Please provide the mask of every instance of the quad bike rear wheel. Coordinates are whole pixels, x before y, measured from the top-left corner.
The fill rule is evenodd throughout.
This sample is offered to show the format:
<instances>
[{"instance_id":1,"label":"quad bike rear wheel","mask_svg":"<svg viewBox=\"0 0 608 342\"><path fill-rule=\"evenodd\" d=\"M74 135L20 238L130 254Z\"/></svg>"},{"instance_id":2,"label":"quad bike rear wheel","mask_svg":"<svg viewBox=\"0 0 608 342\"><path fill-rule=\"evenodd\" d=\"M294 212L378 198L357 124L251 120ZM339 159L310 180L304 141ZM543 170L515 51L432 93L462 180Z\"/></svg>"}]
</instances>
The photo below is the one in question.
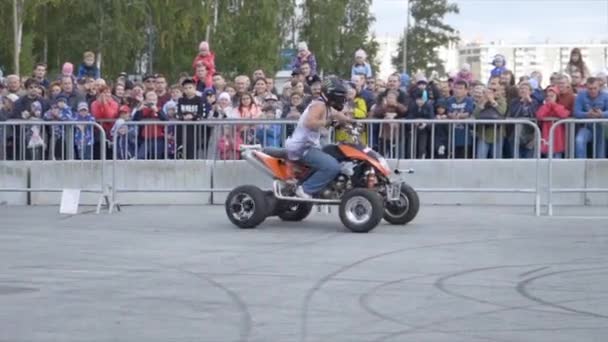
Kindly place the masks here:
<instances>
[{"instance_id":1,"label":"quad bike rear wheel","mask_svg":"<svg viewBox=\"0 0 608 342\"><path fill-rule=\"evenodd\" d=\"M377 192L366 189L359 188L348 191L342 198L339 208L339 215L342 222L350 231L357 233L366 233L374 229L382 219L384 211L384 200Z\"/></svg>"},{"instance_id":2,"label":"quad bike rear wheel","mask_svg":"<svg viewBox=\"0 0 608 342\"><path fill-rule=\"evenodd\" d=\"M277 215L281 220L289 222L298 222L303 220L308 217L311 212L313 208L313 203L307 202L297 202L279 201L277 204Z\"/></svg>"},{"instance_id":3,"label":"quad bike rear wheel","mask_svg":"<svg viewBox=\"0 0 608 342\"><path fill-rule=\"evenodd\" d=\"M401 185L400 198L398 201L385 202L384 219L389 223L395 225L405 225L414 219L418 213L420 204L417 192L410 186L405 183Z\"/></svg>"},{"instance_id":4,"label":"quad bike rear wheel","mask_svg":"<svg viewBox=\"0 0 608 342\"><path fill-rule=\"evenodd\" d=\"M244 185L236 188L231 191L226 199L225 206L226 213L230 221L241 229L251 229L256 227L266 219L267 215L267 201L265 193L260 189L254 186L248 185Z\"/></svg>"}]
</instances>

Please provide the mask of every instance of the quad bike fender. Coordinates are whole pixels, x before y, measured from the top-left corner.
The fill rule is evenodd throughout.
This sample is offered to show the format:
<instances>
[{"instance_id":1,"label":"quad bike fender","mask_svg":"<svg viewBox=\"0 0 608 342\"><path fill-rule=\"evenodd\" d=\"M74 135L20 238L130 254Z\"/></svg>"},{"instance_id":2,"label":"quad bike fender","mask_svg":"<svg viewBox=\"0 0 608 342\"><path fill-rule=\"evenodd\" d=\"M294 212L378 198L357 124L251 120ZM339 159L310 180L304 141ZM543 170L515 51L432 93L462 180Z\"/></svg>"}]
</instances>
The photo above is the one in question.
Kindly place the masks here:
<instances>
[{"instance_id":1,"label":"quad bike fender","mask_svg":"<svg viewBox=\"0 0 608 342\"><path fill-rule=\"evenodd\" d=\"M372 158L365 153L352 146L344 144L340 144L339 148L344 155L348 158L352 159L365 161L369 163L383 175L386 177L390 177L391 171L382 166L378 161Z\"/></svg>"}]
</instances>

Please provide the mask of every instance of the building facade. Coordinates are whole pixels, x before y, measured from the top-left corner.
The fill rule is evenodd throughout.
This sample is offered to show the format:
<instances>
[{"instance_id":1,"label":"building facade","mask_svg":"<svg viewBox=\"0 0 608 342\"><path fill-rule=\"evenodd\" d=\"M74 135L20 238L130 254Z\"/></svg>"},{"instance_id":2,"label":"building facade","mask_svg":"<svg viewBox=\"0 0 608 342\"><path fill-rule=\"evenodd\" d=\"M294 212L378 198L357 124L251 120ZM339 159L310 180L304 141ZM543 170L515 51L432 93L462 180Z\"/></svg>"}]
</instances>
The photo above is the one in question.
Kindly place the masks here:
<instances>
[{"instance_id":1,"label":"building facade","mask_svg":"<svg viewBox=\"0 0 608 342\"><path fill-rule=\"evenodd\" d=\"M459 65L469 62L472 71L476 78L482 80L489 80L490 72L494 67L491 63L495 54L502 54L507 59L507 68L515 73L517 79L534 71L541 71L543 75L543 82L545 86L551 74L556 71L563 71L568 64L571 50L576 47L580 48L583 58L593 75L605 69L608 65L608 44L592 44L570 45L548 44L516 44L505 45L483 44L470 44L459 48Z\"/></svg>"}]
</instances>

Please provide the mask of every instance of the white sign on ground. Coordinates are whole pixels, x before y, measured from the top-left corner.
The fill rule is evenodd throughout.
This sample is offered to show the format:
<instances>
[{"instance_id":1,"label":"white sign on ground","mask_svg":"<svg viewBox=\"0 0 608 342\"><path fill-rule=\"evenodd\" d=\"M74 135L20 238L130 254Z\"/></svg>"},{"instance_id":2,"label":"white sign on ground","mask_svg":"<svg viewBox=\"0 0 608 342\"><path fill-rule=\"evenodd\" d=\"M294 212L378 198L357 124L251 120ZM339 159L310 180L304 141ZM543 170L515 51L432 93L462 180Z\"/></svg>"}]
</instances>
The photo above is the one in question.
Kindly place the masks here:
<instances>
[{"instance_id":1,"label":"white sign on ground","mask_svg":"<svg viewBox=\"0 0 608 342\"><path fill-rule=\"evenodd\" d=\"M74 215L78 213L78 208L79 204L80 194L81 193L80 189L63 189L62 194L60 208L60 214L67 214Z\"/></svg>"}]
</instances>

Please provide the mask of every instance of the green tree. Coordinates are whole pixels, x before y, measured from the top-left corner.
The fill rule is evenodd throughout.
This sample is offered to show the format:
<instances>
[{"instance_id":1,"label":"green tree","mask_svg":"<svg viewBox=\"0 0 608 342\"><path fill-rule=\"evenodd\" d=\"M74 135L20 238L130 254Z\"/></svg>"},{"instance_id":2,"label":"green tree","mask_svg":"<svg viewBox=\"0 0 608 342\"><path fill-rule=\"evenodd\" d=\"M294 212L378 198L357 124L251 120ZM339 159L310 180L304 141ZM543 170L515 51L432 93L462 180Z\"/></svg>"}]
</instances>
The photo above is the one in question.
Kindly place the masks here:
<instances>
[{"instance_id":1,"label":"green tree","mask_svg":"<svg viewBox=\"0 0 608 342\"><path fill-rule=\"evenodd\" d=\"M444 18L447 14L454 13L459 13L459 9L457 5L446 0L410 0L411 12L411 16L414 21L414 25L408 30L407 37L407 55L406 68L408 72L414 73L420 70L425 70L432 69L441 74L445 73L445 68L437 53L436 49L451 42L457 42L459 39L454 28L444 23ZM399 44L398 53L393 60L393 64L398 70L402 70L403 50L403 45ZM403 41L403 35L400 40Z\"/></svg>"},{"instance_id":2,"label":"green tree","mask_svg":"<svg viewBox=\"0 0 608 342\"><path fill-rule=\"evenodd\" d=\"M302 5L303 17L300 33L303 41L307 41L310 49L316 56L319 70L328 73L337 74L343 77L349 77L355 51L360 48L365 50L372 65L377 70L375 59L379 46L374 36L369 33L375 18L370 12L371 0L307 0Z\"/></svg>"}]
</instances>

